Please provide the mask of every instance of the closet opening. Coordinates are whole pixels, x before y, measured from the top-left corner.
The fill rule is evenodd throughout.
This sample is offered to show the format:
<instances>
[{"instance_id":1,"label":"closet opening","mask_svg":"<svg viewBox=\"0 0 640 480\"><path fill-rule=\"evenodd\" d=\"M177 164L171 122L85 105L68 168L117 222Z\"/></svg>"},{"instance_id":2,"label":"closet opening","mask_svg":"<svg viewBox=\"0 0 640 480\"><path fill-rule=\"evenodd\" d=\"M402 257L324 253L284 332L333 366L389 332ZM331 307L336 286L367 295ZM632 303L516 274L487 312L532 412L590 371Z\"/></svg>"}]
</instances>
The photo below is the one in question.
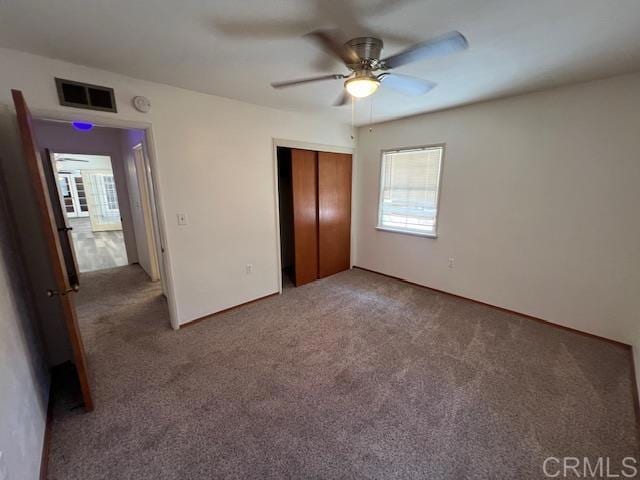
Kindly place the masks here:
<instances>
[{"instance_id":1,"label":"closet opening","mask_svg":"<svg viewBox=\"0 0 640 480\"><path fill-rule=\"evenodd\" d=\"M283 289L289 288L294 286L294 256L293 233L293 209L291 167L291 149L283 147L277 147L278 196L279 203L280 245L282 280L282 285Z\"/></svg>"},{"instance_id":2,"label":"closet opening","mask_svg":"<svg viewBox=\"0 0 640 480\"><path fill-rule=\"evenodd\" d=\"M292 286L297 287L340 272L350 268L351 188L352 155L347 154L283 147L277 147L277 153L281 262L283 289Z\"/></svg>"}]
</instances>

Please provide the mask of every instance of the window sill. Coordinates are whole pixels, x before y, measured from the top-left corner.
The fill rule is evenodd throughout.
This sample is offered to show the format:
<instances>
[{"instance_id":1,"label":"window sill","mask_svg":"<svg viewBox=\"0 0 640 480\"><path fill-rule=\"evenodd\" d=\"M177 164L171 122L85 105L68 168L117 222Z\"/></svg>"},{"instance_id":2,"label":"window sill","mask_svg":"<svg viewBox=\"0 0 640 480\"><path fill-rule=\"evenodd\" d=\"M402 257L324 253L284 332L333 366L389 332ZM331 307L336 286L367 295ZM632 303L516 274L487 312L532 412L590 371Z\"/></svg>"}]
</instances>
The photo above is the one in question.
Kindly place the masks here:
<instances>
[{"instance_id":1,"label":"window sill","mask_svg":"<svg viewBox=\"0 0 640 480\"><path fill-rule=\"evenodd\" d=\"M375 226L376 230L381 231L403 234L407 235L423 237L437 239L437 233L423 233L411 231L402 230L379 226Z\"/></svg>"}]
</instances>

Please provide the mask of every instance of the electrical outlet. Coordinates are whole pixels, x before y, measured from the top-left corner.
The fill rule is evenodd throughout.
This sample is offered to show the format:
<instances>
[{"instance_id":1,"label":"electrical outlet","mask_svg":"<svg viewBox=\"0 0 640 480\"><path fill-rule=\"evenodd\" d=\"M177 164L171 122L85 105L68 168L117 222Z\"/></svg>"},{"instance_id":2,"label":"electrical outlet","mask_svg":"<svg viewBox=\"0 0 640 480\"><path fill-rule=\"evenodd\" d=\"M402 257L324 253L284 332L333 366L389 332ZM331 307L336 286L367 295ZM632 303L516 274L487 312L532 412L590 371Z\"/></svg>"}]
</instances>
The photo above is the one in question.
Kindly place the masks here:
<instances>
[{"instance_id":1,"label":"electrical outlet","mask_svg":"<svg viewBox=\"0 0 640 480\"><path fill-rule=\"evenodd\" d=\"M451 256L448 260L448 266L451 270L452 269L454 268L454 258L452 257Z\"/></svg>"},{"instance_id":2,"label":"electrical outlet","mask_svg":"<svg viewBox=\"0 0 640 480\"><path fill-rule=\"evenodd\" d=\"M186 213L178 213L177 216L178 225L182 226L187 225L187 217Z\"/></svg>"},{"instance_id":3,"label":"electrical outlet","mask_svg":"<svg viewBox=\"0 0 640 480\"><path fill-rule=\"evenodd\" d=\"M246 274L251 274L253 271L253 264L247 264L245 268Z\"/></svg>"}]
</instances>

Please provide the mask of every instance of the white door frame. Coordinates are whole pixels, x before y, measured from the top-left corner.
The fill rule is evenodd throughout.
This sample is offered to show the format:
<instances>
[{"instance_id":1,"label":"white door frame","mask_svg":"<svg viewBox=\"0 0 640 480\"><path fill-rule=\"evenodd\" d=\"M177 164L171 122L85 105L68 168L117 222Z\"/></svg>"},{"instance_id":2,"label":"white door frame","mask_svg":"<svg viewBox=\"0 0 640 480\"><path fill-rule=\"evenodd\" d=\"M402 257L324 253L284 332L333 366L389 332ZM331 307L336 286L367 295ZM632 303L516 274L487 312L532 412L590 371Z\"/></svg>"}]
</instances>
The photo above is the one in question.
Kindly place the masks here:
<instances>
[{"instance_id":1,"label":"white door frame","mask_svg":"<svg viewBox=\"0 0 640 480\"><path fill-rule=\"evenodd\" d=\"M282 147L336 153L343 153L352 155L352 183L351 187L352 191L351 200L352 204L351 213L351 222L350 269L353 265L353 248L354 244L353 235L354 230L353 213L353 202L354 197L353 193L354 181L355 176L353 172L355 165L355 147L348 147L320 144L277 138L273 138L274 185L275 197L276 244L278 293L282 293L281 243L280 228L279 194L278 177L278 164L277 151L278 147Z\"/></svg>"},{"instance_id":2,"label":"white door frame","mask_svg":"<svg viewBox=\"0 0 640 480\"><path fill-rule=\"evenodd\" d=\"M175 297L175 290L172 272L170 250L167 243L164 208L162 202L161 188L158 178L158 168L156 150L154 140L152 122L133 121L110 117L106 117L88 112L82 112L82 117L98 126L125 129L136 129L145 131L146 159L148 163L149 176L153 182L153 188L148 189L154 193L153 199L157 210L157 215L153 217L157 225L161 243L158 255L162 262L163 266L162 270L165 274L163 281L163 287L168 303L171 328L175 330L179 329L179 319ZM78 114L73 112L32 109L32 116L37 119L69 122L77 120Z\"/></svg>"}]
</instances>

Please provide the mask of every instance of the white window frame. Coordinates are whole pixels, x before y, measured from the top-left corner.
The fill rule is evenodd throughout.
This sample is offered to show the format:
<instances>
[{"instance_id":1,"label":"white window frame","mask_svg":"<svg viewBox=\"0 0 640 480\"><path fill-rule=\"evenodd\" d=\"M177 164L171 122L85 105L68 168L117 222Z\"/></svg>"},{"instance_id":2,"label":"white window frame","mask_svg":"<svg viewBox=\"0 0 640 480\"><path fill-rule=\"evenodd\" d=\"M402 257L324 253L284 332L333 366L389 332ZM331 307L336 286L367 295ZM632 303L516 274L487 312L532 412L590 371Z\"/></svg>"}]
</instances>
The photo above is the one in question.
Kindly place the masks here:
<instances>
[{"instance_id":1,"label":"white window frame","mask_svg":"<svg viewBox=\"0 0 640 480\"><path fill-rule=\"evenodd\" d=\"M97 186L103 201L99 201L104 217L116 216L120 216L119 204L115 187L115 179L113 173L93 173L91 174L97 181ZM109 178L113 186L113 191L117 208L110 208L108 191L106 178Z\"/></svg>"},{"instance_id":2,"label":"white window frame","mask_svg":"<svg viewBox=\"0 0 640 480\"><path fill-rule=\"evenodd\" d=\"M103 174L101 179L105 197L106 203L106 210L111 213L119 212L119 206L115 184L115 179L113 175ZM112 200L115 207L111 207L111 200L109 194L112 193L114 198Z\"/></svg>"},{"instance_id":3,"label":"white window frame","mask_svg":"<svg viewBox=\"0 0 640 480\"><path fill-rule=\"evenodd\" d=\"M444 162L446 153L446 143L433 144L418 146L396 148L381 150L379 166L379 187L378 206L376 230L430 238L438 238L438 232L440 209L440 200ZM442 148L436 188L436 197L435 206L436 210L434 232L421 232L407 229L387 227L382 224L382 208L384 184L384 175L383 171L385 154L400 153L425 150L435 148Z\"/></svg>"}]
</instances>

